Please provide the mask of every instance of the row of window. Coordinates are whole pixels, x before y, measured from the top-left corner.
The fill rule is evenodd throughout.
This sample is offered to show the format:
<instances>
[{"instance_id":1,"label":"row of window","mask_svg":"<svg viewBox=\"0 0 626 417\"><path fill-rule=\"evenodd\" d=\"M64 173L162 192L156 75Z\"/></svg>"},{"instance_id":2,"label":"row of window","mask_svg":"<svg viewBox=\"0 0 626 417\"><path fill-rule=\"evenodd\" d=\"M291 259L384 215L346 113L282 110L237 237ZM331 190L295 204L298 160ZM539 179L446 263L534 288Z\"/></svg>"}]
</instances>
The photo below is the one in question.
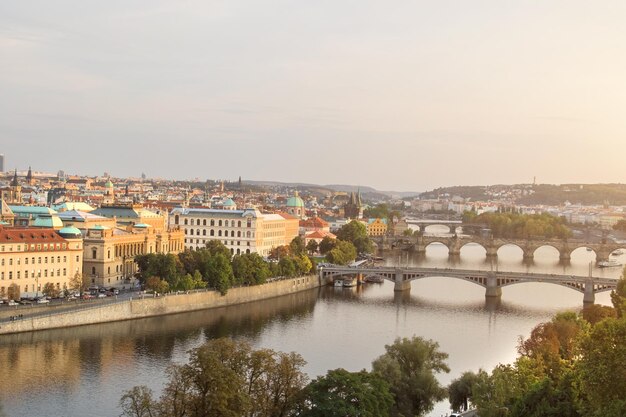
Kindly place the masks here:
<instances>
[{"instance_id":1,"label":"row of window","mask_svg":"<svg viewBox=\"0 0 626 417\"><path fill-rule=\"evenodd\" d=\"M7 294L8 290L9 289L3 286L0 286L0 295L2 295ZM23 291L28 293L28 284L26 284L25 283ZM33 292L37 291L35 289L35 284L31 284L31 291ZM61 289L60 283L57 282L55 285L56 285L56 289L59 290ZM43 285L39 284L37 290L38 291L42 291L42 286ZM66 289L66 283L63 284L63 289Z\"/></svg>"},{"instance_id":2,"label":"row of window","mask_svg":"<svg viewBox=\"0 0 626 417\"><path fill-rule=\"evenodd\" d=\"M9 266L13 265L13 258L8 258L8 262L7 262ZM0 260L0 266L5 266L5 257ZM16 265L21 265L21 258L16 258ZM27 256L24 260L24 264L27 265L29 264L29 258ZM47 264L49 259L47 256L43 258L43 263ZM56 256L56 262L59 263L61 262L61 256ZM40 264L42 263L42 257L37 257L37 263ZM50 259L50 263L55 263L55 258L53 255ZM35 264L36 257L32 257L30 263ZM63 262L67 262L67 256L63 256ZM79 262L80 257L77 254L76 261Z\"/></svg>"},{"instance_id":3,"label":"row of window","mask_svg":"<svg viewBox=\"0 0 626 417\"><path fill-rule=\"evenodd\" d=\"M242 254L244 253L241 249L237 248L235 252L235 250L234 248L230 248L231 254L238 254L236 255ZM195 249L198 250L205 248L202 246L196 246ZM246 249L245 253L249 254L251 253L250 249ZM194 249L193 247L192 249Z\"/></svg>"},{"instance_id":4,"label":"row of window","mask_svg":"<svg viewBox=\"0 0 626 417\"><path fill-rule=\"evenodd\" d=\"M185 243L194 244L200 244L206 245L207 242L211 241L211 239L185 239ZM230 241L230 245L235 246L241 246L241 241ZM226 240L222 242L225 245L229 245L229 241ZM246 242L246 246L251 246L251 242Z\"/></svg>"},{"instance_id":5,"label":"row of window","mask_svg":"<svg viewBox=\"0 0 626 417\"><path fill-rule=\"evenodd\" d=\"M240 231L235 232L230 230L230 237L235 237L235 236L239 238L244 237L244 234ZM201 236L207 236L207 230L205 229L200 230L196 228L195 235ZM217 236L220 237L222 236L227 237L229 236L229 232L227 231L217 230ZM247 238L255 238L255 232L246 231L245 236ZM194 229L184 229L184 234L194 235ZM211 236L215 236L215 230L211 229L208 235Z\"/></svg>"},{"instance_id":6,"label":"row of window","mask_svg":"<svg viewBox=\"0 0 626 417\"><path fill-rule=\"evenodd\" d=\"M24 244L23 250L26 251L30 250L35 251L35 250L39 251L44 250L44 251L66 249L68 244L64 243L55 243L46 244ZM18 244L16 247L17 252L22 252L22 245ZM0 252L5 252L6 246L2 245L0 248ZM8 252L13 252L13 246L8 246Z\"/></svg>"},{"instance_id":7,"label":"row of window","mask_svg":"<svg viewBox=\"0 0 626 417\"><path fill-rule=\"evenodd\" d=\"M53 269L50 270L50 273L48 273L48 269L43 269L43 276L44 278L49 276L54 278L55 274L55 270ZM59 277L63 276L64 278L67 274L66 268L61 269L56 269L56 276ZM8 279L11 280L14 278L13 271L9 271L7 275ZM21 279L21 271L16 271L15 279ZM5 271L0 272L0 281L5 279ZM25 278L29 278L29 271L25 269L23 277ZM35 278L35 272L33 269L30 273L30 278ZM42 278L42 272L40 269L37 273L37 278Z\"/></svg>"},{"instance_id":8,"label":"row of window","mask_svg":"<svg viewBox=\"0 0 626 417\"><path fill-rule=\"evenodd\" d=\"M182 223L185 225L190 225L215 226L217 223L217 226L234 227L242 227L242 221L240 220L237 221L233 220L231 221L218 219L220 220L210 219L208 222L207 219L189 219L185 218ZM179 215L175 215L174 222L177 226L180 222ZM248 228L252 227L252 220L247 218L246 225Z\"/></svg>"}]
</instances>

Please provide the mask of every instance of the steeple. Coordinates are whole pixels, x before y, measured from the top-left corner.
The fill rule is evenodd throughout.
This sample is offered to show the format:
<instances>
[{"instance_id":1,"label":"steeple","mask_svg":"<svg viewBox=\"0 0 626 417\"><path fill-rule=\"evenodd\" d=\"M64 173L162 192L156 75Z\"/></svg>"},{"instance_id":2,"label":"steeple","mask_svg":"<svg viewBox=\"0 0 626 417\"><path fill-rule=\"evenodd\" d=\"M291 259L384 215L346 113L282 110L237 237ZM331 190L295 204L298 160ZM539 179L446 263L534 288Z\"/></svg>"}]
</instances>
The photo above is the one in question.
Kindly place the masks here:
<instances>
[{"instance_id":1,"label":"steeple","mask_svg":"<svg viewBox=\"0 0 626 417\"><path fill-rule=\"evenodd\" d=\"M357 193L357 198L356 203L358 207L361 207L362 205L362 203L360 189L359 187Z\"/></svg>"},{"instance_id":2,"label":"steeple","mask_svg":"<svg viewBox=\"0 0 626 417\"><path fill-rule=\"evenodd\" d=\"M26 178L27 183L30 185L32 185L33 179L31 166L29 166L28 172Z\"/></svg>"},{"instance_id":3,"label":"steeple","mask_svg":"<svg viewBox=\"0 0 626 417\"><path fill-rule=\"evenodd\" d=\"M19 184L17 176L17 169L15 169L14 176L12 180L11 185L12 187L16 187L20 185Z\"/></svg>"}]
</instances>

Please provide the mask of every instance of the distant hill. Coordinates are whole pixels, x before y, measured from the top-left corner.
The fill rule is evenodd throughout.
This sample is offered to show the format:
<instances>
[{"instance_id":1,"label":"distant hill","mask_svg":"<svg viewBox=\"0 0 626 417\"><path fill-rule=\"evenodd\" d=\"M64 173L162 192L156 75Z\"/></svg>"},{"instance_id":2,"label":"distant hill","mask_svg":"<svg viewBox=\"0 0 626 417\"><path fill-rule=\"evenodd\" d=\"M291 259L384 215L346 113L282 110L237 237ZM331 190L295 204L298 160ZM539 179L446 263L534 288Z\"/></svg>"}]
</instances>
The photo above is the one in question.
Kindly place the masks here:
<instances>
[{"instance_id":1,"label":"distant hill","mask_svg":"<svg viewBox=\"0 0 626 417\"><path fill-rule=\"evenodd\" d=\"M421 194L419 198L428 199L449 196L457 196L474 201L496 200L505 196L520 204L533 205L562 205L567 202L572 204L593 205L601 205L607 203L611 205L626 205L626 184L563 184L559 185L541 184L536 185L526 184L511 185L465 186L441 187Z\"/></svg>"},{"instance_id":2,"label":"distant hill","mask_svg":"<svg viewBox=\"0 0 626 417\"><path fill-rule=\"evenodd\" d=\"M369 186L338 184L321 185L306 183L293 183L274 181L259 181L245 180L244 184L251 184L264 187L282 187L306 189L318 193L325 191L329 193L334 192L346 192L348 193L360 190L364 198L375 200L380 199L394 197L407 197L416 196L420 194L419 192L407 192L385 191L381 191Z\"/></svg>"}]
</instances>

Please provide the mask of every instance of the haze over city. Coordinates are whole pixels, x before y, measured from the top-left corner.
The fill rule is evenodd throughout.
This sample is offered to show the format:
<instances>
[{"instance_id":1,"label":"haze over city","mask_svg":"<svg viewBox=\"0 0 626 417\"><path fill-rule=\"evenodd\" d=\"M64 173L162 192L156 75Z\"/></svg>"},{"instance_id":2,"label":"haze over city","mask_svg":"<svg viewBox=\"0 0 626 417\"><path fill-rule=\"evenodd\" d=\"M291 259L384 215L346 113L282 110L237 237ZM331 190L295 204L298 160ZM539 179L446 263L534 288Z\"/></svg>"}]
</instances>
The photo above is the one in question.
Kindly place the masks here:
<instances>
[{"instance_id":1,"label":"haze over city","mask_svg":"<svg viewBox=\"0 0 626 417\"><path fill-rule=\"evenodd\" d=\"M362 184L384 189L422 190L445 185L531 182L534 176L542 183L593 182L626 182L622 159L626 130L622 110L626 107L624 25L626 5L618 1L596 4L580 1L526 2L333 2L151 1L132 2L19 1L0 4L0 142L7 157L6 169L26 169L29 164L39 170L86 174L139 175L174 178L221 178Z\"/></svg>"}]
</instances>

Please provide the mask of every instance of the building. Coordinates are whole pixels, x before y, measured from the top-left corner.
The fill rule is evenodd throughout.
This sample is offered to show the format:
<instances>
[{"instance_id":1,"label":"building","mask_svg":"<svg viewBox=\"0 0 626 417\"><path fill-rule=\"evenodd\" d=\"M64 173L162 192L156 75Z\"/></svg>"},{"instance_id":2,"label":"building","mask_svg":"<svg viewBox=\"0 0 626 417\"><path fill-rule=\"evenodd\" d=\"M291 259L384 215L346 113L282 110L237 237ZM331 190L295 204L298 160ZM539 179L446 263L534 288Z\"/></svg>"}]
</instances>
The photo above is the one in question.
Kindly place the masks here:
<instances>
[{"instance_id":1,"label":"building","mask_svg":"<svg viewBox=\"0 0 626 417\"><path fill-rule=\"evenodd\" d=\"M16 285L22 297L33 297L39 294L47 283L51 283L60 291L70 288L70 279L82 271L83 243L81 232L74 228L64 228L57 230L46 228L39 228L5 227L0 224L0 298L6 299L10 291L9 286Z\"/></svg>"},{"instance_id":2,"label":"building","mask_svg":"<svg viewBox=\"0 0 626 417\"><path fill-rule=\"evenodd\" d=\"M147 209L140 205L131 203L116 203L103 206L89 213L70 211L59 214L63 221L83 230L84 236L84 257L83 274L96 286L128 288L134 286L137 266L134 260L135 256L153 253L174 254L184 250L184 233L179 227L167 227L167 218L161 214Z\"/></svg>"},{"instance_id":3,"label":"building","mask_svg":"<svg viewBox=\"0 0 626 417\"><path fill-rule=\"evenodd\" d=\"M204 247L210 240L220 240L233 254L250 253L257 253L263 256L267 256L272 248L288 244L298 235L299 219L286 213L270 214L263 214L258 209L228 210L197 208L174 208L169 215L169 226L180 227L184 234L185 249L198 249Z\"/></svg>"},{"instance_id":4,"label":"building","mask_svg":"<svg viewBox=\"0 0 626 417\"><path fill-rule=\"evenodd\" d=\"M303 199L299 195L298 191L296 191L293 197L288 198L286 204L286 210L289 215L302 219L305 217L305 205Z\"/></svg>"},{"instance_id":5,"label":"building","mask_svg":"<svg viewBox=\"0 0 626 417\"><path fill-rule=\"evenodd\" d=\"M348 201L344 206L344 217L351 219L361 219L363 216L363 210L360 190L356 193L352 192Z\"/></svg>"},{"instance_id":6,"label":"building","mask_svg":"<svg viewBox=\"0 0 626 417\"><path fill-rule=\"evenodd\" d=\"M3 188L1 191L1 198L5 201L10 204L22 204L22 199L21 186L19 183L17 176L17 170L15 170L14 175L10 184L9 187Z\"/></svg>"},{"instance_id":7,"label":"building","mask_svg":"<svg viewBox=\"0 0 626 417\"><path fill-rule=\"evenodd\" d=\"M330 232L330 224L323 219L319 217L313 217L305 220L301 220L299 224L300 228L300 235L304 235L310 232L317 231Z\"/></svg>"},{"instance_id":8,"label":"building","mask_svg":"<svg viewBox=\"0 0 626 417\"><path fill-rule=\"evenodd\" d=\"M0 154L0 173L1 173L5 172L4 165L4 154Z\"/></svg>"},{"instance_id":9,"label":"building","mask_svg":"<svg viewBox=\"0 0 626 417\"><path fill-rule=\"evenodd\" d=\"M375 218L377 219L368 219L366 226L367 234L369 236L384 236L387 232L387 219Z\"/></svg>"},{"instance_id":10,"label":"building","mask_svg":"<svg viewBox=\"0 0 626 417\"><path fill-rule=\"evenodd\" d=\"M26 226L37 227L52 228L59 229L63 228L63 224L56 211L48 207L34 206L11 205L9 206L15 217L14 222L15 226L28 227Z\"/></svg>"},{"instance_id":11,"label":"building","mask_svg":"<svg viewBox=\"0 0 626 417\"><path fill-rule=\"evenodd\" d=\"M184 250L183 233L180 229L158 230L144 222L124 227L114 227L92 224L85 230L83 274L93 286L129 288L136 285L135 275L138 271L135 256L153 253L176 254Z\"/></svg>"},{"instance_id":12,"label":"building","mask_svg":"<svg viewBox=\"0 0 626 417\"><path fill-rule=\"evenodd\" d=\"M14 218L15 218L14 214L6 202L2 199L0 201L0 225L6 226L10 226L14 225Z\"/></svg>"}]
</instances>

